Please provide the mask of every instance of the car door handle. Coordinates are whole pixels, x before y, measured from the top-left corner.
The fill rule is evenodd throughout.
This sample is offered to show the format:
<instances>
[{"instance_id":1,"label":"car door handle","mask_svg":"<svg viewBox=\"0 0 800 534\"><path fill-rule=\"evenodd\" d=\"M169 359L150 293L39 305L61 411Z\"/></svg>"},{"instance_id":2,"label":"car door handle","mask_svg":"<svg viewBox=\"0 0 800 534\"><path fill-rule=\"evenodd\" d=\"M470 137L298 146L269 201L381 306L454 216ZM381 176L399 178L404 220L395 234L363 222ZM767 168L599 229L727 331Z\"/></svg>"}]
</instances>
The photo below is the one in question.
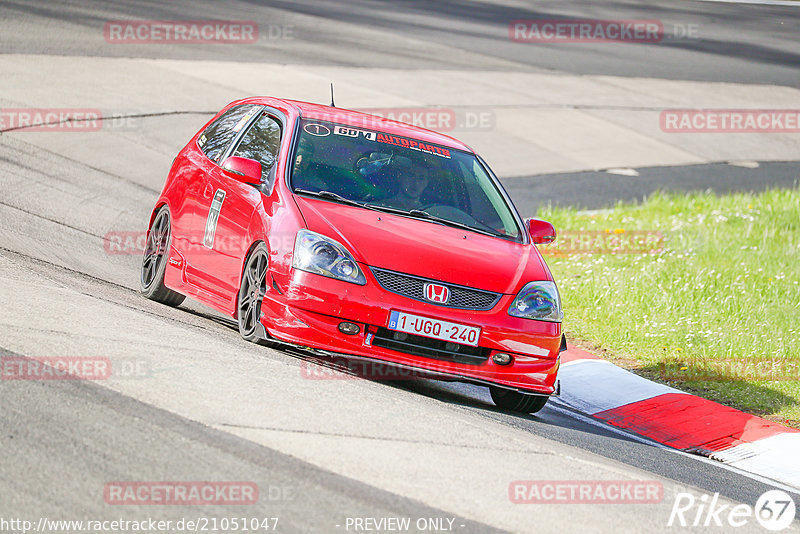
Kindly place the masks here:
<instances>
[{"instance_id":1,"label":"car door handle","mask_svg":"<svg viewBox=\"0 0 800 534\"><path fill-rule=\"evenodd\" d=\"M207 184L204 191L203 195L205 199L210 199L212 195L213 191L213 187L209 184Z\"/></svg>"}]
</instances>

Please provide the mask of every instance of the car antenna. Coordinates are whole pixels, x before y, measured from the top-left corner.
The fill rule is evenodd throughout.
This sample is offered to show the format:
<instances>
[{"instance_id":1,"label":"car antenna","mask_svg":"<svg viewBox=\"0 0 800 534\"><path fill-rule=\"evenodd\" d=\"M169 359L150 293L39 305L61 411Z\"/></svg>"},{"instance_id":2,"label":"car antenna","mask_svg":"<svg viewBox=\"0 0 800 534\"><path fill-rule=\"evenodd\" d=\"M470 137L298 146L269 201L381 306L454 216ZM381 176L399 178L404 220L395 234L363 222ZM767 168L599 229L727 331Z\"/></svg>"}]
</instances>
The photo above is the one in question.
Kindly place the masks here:
<instances>
[{"instance_id":1,"label":"car antenna","mask_svg":"<svg viewBox=\"0 0 800 534\"><path fill-rule=\"evenodd\" d=\"M330 83L331 96L331 100L330 107L335 107L334 98L334 89L333 82Z\"/></svg>"}]
</instances>

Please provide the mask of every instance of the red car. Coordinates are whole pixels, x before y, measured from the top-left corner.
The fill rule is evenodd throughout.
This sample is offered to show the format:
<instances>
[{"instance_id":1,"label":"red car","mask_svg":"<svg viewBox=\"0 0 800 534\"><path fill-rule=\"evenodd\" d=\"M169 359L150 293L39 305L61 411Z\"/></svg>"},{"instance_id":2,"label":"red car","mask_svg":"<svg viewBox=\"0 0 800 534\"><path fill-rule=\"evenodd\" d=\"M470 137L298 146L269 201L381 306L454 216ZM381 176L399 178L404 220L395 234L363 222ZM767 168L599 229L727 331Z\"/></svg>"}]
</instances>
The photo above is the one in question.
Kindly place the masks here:
<instances>
[{"instance_id":1,"label":"red car","mask_svg":"<svg viewBox=\"0 0 800 534\"><path fill-rule=\"evenodd\" d=\"M198 132L177 155L151 216L141 273L141 290L146 297L176 307L187 295L238 320L241 337L252 342L272 340L378 361L438 378L488 385L498 407L525 412L538 412L556 390L560 351L564 349L560 298L552 276L534 244L551 242L556 237L552 224L534 219L523 221L488 165L467 146L450 137L402 123L334 107L259 96L231 103Z\"/></svg>"}]
</instances>

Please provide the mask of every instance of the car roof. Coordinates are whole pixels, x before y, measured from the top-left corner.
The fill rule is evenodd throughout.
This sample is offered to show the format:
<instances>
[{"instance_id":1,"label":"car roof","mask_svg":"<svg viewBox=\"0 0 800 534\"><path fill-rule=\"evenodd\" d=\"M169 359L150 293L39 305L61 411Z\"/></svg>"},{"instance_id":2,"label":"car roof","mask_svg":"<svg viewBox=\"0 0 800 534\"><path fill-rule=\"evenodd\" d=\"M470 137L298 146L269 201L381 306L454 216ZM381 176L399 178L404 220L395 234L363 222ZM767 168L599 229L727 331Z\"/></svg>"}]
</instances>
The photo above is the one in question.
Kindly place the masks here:
<instances>
[{"instance_id":1,"label":"car roof","mask_svg":"<svg viewBox=\"0 0 800 534\"><path fill-rule=\"evenodd\" d=\"M299 116L305 118L323 120L360 128L374 129L389 134L413 138L419 140L473 153L473 151L469 146L450 136L409 124L354 110L300 101L267 97L257 97L247 99L242 102L272 105L279 102L286 107L294 108Z\"/></svg>"}]
</instances>

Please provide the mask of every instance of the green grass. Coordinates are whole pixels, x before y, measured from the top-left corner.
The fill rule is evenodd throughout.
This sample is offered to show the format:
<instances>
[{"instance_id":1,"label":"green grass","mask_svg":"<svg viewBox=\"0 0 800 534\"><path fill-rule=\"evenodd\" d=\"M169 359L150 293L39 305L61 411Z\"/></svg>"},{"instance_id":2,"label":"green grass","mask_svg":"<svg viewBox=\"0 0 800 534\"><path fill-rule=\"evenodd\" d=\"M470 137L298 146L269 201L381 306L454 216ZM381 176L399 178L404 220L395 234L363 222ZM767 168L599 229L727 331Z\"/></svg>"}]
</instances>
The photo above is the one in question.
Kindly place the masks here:
<instances>
[{"instance_id":1,"label":"green grass","mask_svg":"<svg viewBox=\"0 0 800 534\"><path fill-rule=\"evenodd\" d=\"M551 221L560 231L599 231L623 234L638 230L659 232L664 236L663 251L649 254L608 254L552 255L547 246L541 246L562 294L568 338L597 351L642 375L749 412L800 427L800 192L796 189L718 196L708 192L687 195L656 193L639 205L621 204L609 210L586 212L557 208L540 209L538 217Z\"/></svg>"}]
</instances>

